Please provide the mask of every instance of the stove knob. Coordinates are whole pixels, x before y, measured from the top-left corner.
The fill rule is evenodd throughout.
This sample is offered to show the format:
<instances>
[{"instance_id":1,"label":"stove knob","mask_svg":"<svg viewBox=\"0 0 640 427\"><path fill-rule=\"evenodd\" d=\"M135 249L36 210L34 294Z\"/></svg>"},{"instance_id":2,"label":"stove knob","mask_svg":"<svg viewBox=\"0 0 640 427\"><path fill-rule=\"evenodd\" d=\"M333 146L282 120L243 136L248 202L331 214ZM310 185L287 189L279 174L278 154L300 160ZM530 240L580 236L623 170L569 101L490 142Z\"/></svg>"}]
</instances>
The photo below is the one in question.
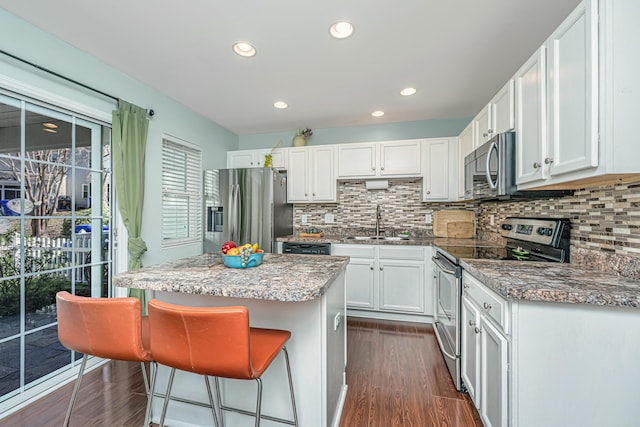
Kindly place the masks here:
<instances>
[{"instance_id":1,"label":"stove knob","mask_svg":"<svg viewBox=\"0 0 640 427\"><path fill-rule=\"evenodd\" d=\"M502 224L501 228L508 231L512 229L512 225L510 224Z\"/></svg>"},{"instance_id":2,"label":"stove knob","mask_svg":"<svg viewBox=\"0 0 640 427\"><path fill-rule=\"evenodd\" d=\"M548 236L552 236L553 232L554 231L550 228L547 228L545 232L545 235Z\"/></svg>"},{"instance_id":3,"label":"stove knob","mask_svg":"<svg viewBox=\"0 0 640 427\"><path fill-rule=\"evenodd\" d=\"M544 236L546 233L545 228L542 227L538 227L536 231L538 235Z\"/></svg>"}]
</instances>

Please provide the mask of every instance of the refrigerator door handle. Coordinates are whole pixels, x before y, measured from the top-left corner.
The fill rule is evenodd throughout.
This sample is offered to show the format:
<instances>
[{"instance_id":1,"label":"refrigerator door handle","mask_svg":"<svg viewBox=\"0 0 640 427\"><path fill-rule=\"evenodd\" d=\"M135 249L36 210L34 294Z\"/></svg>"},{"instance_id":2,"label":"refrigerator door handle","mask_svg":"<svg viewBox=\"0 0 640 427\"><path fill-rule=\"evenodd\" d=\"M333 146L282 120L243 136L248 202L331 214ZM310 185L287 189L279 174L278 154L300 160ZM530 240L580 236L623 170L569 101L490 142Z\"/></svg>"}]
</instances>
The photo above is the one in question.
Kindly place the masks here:
<instances>
[{"instance_id":1,"label":"refrigerator door handle","mask_svg":"<svg viewBox=\"0 0 640 427\"><path fill-rule=\"evenodd\" d=\"M239 184L231 185L229 216L228 220L230 228L230 240L240 243L238 240L239 238L239 213L240 209L239 202Z\"/></svg>"}]
</instances>

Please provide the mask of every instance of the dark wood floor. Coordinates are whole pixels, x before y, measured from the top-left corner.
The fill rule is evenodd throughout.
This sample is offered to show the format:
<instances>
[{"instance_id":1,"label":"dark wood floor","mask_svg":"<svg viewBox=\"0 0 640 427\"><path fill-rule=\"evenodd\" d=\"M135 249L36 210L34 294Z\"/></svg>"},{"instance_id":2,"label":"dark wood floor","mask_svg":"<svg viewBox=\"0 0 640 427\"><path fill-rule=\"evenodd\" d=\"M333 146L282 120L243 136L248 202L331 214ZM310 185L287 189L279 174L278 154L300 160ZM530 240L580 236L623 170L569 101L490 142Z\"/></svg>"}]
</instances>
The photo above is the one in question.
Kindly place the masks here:
<instances>
[{"instance_id":1,"label":"dark wood floor","mask_svg":"<svg viewBox=\"0 0 640 427\"><path fill-rule=\"evenodd\" d=\"M352 318L348 322L348 357L347 377L348 391L341 421L341 427L424 427L428 426L465 427L483 426L479 416L469 397L456 391L441 354L431 325L367 320L356 320Z\"/></svg>"},{"instance_id":2,"label":"dark wood floor","mask_svg":"<svg viewBox=\"0 0 640 427\"><path fill-rule=\"evenodd\" d=\"M431 326L399 322L348 319L348 362L347 375L348 391L340 427L481 427L482 423L472 403L467 396L456 391L446 369ZM140 427L143 422L146 399L139 363L111 362L85 376L71 422L72 427L98 426L103 427ZM72 387L71 383L20 411L0 421L0 426L25 427L62 426Z\"/></svg>"}]
</instances>

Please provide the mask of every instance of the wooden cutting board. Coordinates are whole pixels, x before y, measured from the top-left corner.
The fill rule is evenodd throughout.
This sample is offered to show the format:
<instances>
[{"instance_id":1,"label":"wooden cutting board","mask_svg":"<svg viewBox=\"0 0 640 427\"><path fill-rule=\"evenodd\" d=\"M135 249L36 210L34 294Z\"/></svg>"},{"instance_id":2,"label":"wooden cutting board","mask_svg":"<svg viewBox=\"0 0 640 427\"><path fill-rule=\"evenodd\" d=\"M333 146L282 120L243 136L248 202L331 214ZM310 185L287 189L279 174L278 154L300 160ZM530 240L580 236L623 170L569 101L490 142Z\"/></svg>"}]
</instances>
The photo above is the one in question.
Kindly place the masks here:
<instances>
[{"instance_id":1,"label":"wooden cutting board","mask_svg":"<svg viewBox=\"0 0 640 427\"><path fill-rule=\"evenodd\" d=\"M433 218L433 232L436 237L470 238L475 236L475 214L473 211L461 210L442 210L438 211L434 211ZM457 235L455 236L449 235L449 228L448 224L456 222L456 224L451 226L451 233ZM470 234L470 237L457 237L460 236L466 236Z\"/></svg>"},{"instance_id":2,"label":"wooden cutting board","mask_svg":"<svg viewBox=\"0 0 640 427\"><path fill-rule=\"evenodd\" d=\"M475 237L475 225L473 222L461 221L452 221L447 223L447 238L465 238L467 239Z\"/></svg>"},{"instance_id":3,"label":"wooden cutting board","mask_svg":"<svg viewBox=\"0 0 640 427\"><path fill-rule=\"evenodd\" d=\"M308 233L302 232L298 235L302 238L320 238L324 236L324 234L323 232L315 233Z\"/></svg>"}]
</instances>

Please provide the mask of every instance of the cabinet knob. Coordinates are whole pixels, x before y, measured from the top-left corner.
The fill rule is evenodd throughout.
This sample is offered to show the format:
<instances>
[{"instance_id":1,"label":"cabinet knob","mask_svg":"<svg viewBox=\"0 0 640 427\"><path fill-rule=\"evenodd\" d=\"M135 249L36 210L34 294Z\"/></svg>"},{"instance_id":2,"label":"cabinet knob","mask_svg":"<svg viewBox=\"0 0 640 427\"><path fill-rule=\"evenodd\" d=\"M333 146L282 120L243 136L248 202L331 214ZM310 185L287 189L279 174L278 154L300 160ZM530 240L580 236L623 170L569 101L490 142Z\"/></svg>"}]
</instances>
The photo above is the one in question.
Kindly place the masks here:
<instances>
[{"instance_id":1,"label":"cabinet knob","mask_svg":"<svg viewBox=\"0 0 640 427\"><path fill-rule=\"evenodd\" d=\"M478 334L482 332L482 330L480 328L476 327L475 326L474 331L477 335Z\"/></svg>"},{"instance_id":2,"label":"cabinet knob","mask_svg":"<svg viewBox=\"0 0 640 427\"><path fill-rule=\"evenodd\" d=\"M382 271L383 271L383 267L379 267L379 270Z\"/></svg>"},{"instance_id":3,"label":"cabinet knob","mask_svg":"<svg viewBox=\"0 0 640 427\"><path fill-rule=\"evenodd\" d=\"M488 133L483 133L483 137L485 138L488 137Z\"/></svg>"},{"instance_id":4,"label":"cabinet knob","mask_svg":"<svg viewBox=\"0 0 640 427\"><path fill-rule=\"evenodd\" d=\"M305 193L305 197L309 196L308 195L308 193Z\"/></svg>"},{"instance_id":5,"label":"cabinet knob","mask_svg":"<svg viewBox=\"0 0 640 427\"><path fill-rule=\"evenodd\" d=\"M493 132L493 130L492 129L488 129L487 133L490 134L494 133Z\"/></svg>"},{"instance_id":6,"label":"cabinet knob","mask_svg":"<svg viewBox=\"0 0 640 427\"><path fill-rule=\"evenodd\" d=\"M549 164L553 163L553 159L548 157L546 159L545 157L545 161L544 159L545 164Z\"/></svg>"},{"instance_id":7,"label":"cabinet knob","mask_svg":"<svg viewBox=\"0 0 640 427\"><path fill-rule=\"evenodd\" d=\"M315 198L316 194L315 193L312 194Z\"/></svg>"},{"instance_id":8,"label":"cabinet knob","mask_svg":"<svg viewBox=\"0 0 640 427\"><path fill-rule=\"evenodd\" d=\"M374 171L375 171L375 167L372 167L371 170Z\"/></svg>"},{"instance_id":9,"label":"cabinet knob","mask_svg":"<svg viewBox=\"0 0 640 427\"><path fill-rule=\"evenodd\" d=\"M429 191L427 191L426 194L428 195L432 192Z\"/></svg>"},{"instance_id":10,"label":"cabinet knob","mask_svg":"<svg viewBox=\"0 0 640 427\"><path fill-rule=\"evenodd\" d=\"M255 164L253 163L255 162L250 162L251 165Z\"/></svg>"},{"instance_id":11,"label":"cabinet knob","mask_svg":"<svg viewBox=\"0 0 640 427\"><path fill-rule=\"evenodd\" d=\"M469 320L468 324L469 324L470 327L474 327L476 324L477 323L473 320Z\"/></svg>"},{"instance_id":12,"label":"cabinet knob","mask_svg":"<svg viewBox=\"0 0 640 427\"><path fill-rule=\"evenodd\" d=\"M463 286L464 289L469 289L470 287L471 286L467 283L466 282Z\"/></svg>"},{"instance_id":13,"label":"cabinet knob","mask_svg":"<svg viewBox=\"0 0 640 427\"><path fill-rule=\"evenodd\" d=\"M371 265L370 270L373 271L374 269L373 265L372 267Z\"/></svg>"},{"instance_id":14,"label":"cabinet knob","mask_svg":"<svg viewBox=\"0 0 640 427\"><path fill-rule=\"evenodd\" d=\"M536 169L537 169L541 167L541 164L538 162L534 162L533 164L533 168Z\"/></svg>"},{"instance_id":15,"label":"cabinet knob","mask_svg":"<svg viewBox=\"0 0 640 427\"><path fill-rule=\"evenodd\" d=\"M483 306L486 310L490 310L492 309L492 305L486 302L483 305Z\"/></svg>"},{"instance_id":16,"label":"cabinet knob","mask_svg":"<svg viewBox=\"0 0 640 427\"><path fill-rule=\"evenodd\" d=\"M385 169L384 166L381 166L381 170L384 170Z\"/></svg>"}]
</instances>

